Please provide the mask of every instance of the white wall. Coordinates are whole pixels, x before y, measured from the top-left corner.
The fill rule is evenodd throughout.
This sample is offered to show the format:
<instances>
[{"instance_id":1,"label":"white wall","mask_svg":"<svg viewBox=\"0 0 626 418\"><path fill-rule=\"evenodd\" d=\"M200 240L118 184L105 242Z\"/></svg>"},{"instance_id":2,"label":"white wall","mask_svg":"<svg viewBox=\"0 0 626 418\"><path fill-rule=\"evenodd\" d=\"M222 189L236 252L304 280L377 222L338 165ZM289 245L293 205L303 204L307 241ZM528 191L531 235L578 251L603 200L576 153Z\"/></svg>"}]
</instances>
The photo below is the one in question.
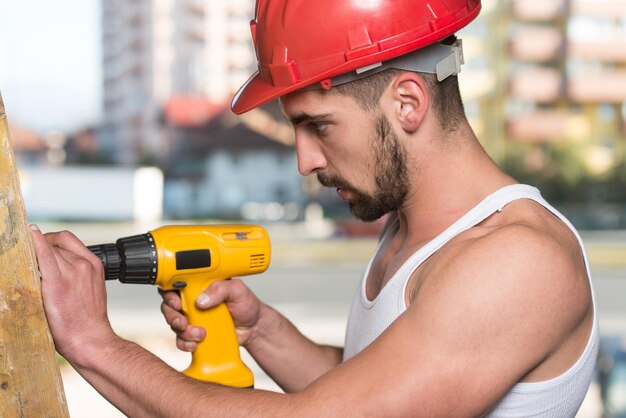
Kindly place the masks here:
<instances>
[{"instance_id":1,"label":"white wall","mask_svg":"<svg viewBox=\"0 0 626 418\"><path fill-rule=\"evenodd\" d=\"M26 209L29 219L34 220L131 220L143 222L157 221L162 217L163 177L161 171L155 168L138 168L70 167L35 167L20 170L20 181Z\"/></svg>"}]
</instances>

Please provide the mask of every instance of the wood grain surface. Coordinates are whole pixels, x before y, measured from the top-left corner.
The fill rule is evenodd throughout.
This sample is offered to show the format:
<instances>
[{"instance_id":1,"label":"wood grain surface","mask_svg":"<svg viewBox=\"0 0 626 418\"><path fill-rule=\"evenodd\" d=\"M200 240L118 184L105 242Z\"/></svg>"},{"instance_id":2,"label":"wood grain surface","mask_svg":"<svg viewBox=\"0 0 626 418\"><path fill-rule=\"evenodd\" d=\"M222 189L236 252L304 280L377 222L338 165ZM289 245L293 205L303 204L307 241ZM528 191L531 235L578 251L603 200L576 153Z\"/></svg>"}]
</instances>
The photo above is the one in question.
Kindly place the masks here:
<instances>
[{"instance_id":1,"label":"wood grain surface","mask_svg":"<svg viewBox=\"0 0 626 418\"><path fill-rule=\"evenodd\" d=\"M35 253L24 207L14 155L10 139L4 105L0 94L0 417L6 418L19 417L69 417L68 411L60 373L42 302L40 280Z\"/></svg>"}]
</instances>

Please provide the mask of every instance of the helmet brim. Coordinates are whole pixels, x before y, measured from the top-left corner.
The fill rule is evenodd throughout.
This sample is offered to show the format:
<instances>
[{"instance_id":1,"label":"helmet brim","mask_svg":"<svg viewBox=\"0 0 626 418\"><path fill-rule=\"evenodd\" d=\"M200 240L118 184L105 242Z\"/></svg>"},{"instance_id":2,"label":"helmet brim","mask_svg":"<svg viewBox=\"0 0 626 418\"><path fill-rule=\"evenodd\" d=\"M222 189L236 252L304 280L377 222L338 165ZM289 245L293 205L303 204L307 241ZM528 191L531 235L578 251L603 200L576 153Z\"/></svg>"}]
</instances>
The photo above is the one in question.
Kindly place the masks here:
<instances>
[{"instance_id":1,"label":"helmet brim","mask_svg":"<svg viewBox=\"0 0 626 418\"><path fill-rule=\"evenodd\" d=\"M297 84L289 86L278 87L274 86L261 78L258 71L251 76L235 95L231 103L231 110L234 114L239 115L249 111L259 106L296 90L304 86Z\"/></svg>"}]
</instances>

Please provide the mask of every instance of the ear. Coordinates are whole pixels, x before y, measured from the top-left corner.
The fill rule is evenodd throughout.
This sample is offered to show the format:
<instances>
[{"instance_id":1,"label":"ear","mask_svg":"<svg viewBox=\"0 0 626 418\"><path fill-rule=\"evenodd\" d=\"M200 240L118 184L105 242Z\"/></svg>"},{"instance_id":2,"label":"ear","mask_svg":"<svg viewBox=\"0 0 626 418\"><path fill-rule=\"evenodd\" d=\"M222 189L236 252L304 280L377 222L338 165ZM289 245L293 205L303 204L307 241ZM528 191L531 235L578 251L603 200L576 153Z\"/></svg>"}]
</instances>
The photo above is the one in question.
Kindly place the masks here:
<instances>
[{"instance_id":1,"label":"ear","mask_svg":"<svg viewBox=\"0 0 626 418\"><path fill-rule=\"evenodd\" d=\"M425 82L421 76L413 72L405 72L398 76L392 83L392 90L396 117L405 131L410 132L416 131L422 123L429 108L430 95Z\"/></svg>"}]
</instances>

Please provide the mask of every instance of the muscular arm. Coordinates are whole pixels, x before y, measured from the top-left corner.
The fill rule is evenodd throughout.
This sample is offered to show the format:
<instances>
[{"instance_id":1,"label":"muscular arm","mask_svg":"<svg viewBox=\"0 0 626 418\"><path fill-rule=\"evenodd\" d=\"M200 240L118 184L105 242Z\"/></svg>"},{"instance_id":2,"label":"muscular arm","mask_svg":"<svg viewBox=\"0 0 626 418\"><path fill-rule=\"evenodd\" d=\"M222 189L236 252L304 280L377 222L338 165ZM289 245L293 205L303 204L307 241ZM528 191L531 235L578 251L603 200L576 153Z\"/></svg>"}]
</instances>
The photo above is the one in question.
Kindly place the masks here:
<instances>
[{"instance_id":1,"label":"muscular arm","mask_svg":"<svg viewBox=\"0 0 626 418\"><path fill-rule=\"evenodd\" d=\"M116 336L109 326L103 306L104 285L93 270L97 263L75 243L66 245L67 249L47 245L42 235L35 233L35 240L42 273L44 303L57 348L89 382L129 416L305 416L339 416L358 415L381 416L478 416L488 411L514 383L522 379L556 353L570 334L588 335L590 325L588 283L568 263L568 256L554 243L537 234L511 230L487 239L470 242L424 280L409 309L364 351L322 375L311 384L294 394L278 394L255 390L227 388L191 380L174 371L143 349ZM336 361L335 354L326 357L326 351L301 338L291 325L268 310L263 316L284 330L280 331L267 327L249 342L261 359L267 350L272 368L280 356L293 348L304 353L300 363L306 363L310 354L315 363L328 365L316 370L308 379ZM306 370L296 363L297 357L288 357L284 369ZM515 256L493 257L504 248ZM564 364L563 369L549 371L555 375L572 364ZM272 335L272 344L262 341ZM56 268L50 257L60 264Z\"/></svg>"},{"instance_id":2,"label":"muscular arm","mask_svg":"<svg viewBox=\"0 0 626 418\"><path fill-rule=\"evenodd\" d=\"M337 347L316 344L301 334L291 322L272 308L266 305L262 305L263 315L255 335L248 342L245 347L263 369L284 390L290 393L302 390L312 382L335 367L341 362L343 350Z\"/></svg>"},{"instance_id":3,"label":"muscular arm","mask_svg":"<svg viewBox=\"0 0 626 418\"><path fill-rule=\"evenodd\" d=\"M231 388L209 383L196 381L172 369L155 356L135 344L112 335L100 340L91 339L83 344L82 354L72 357L72 364L81 375L97 390L126 415L130 417L192 417L285 416L289 408L289 396L256 390Z\"/></svg>"},{"instance_id":4,"label":"muscular arm","mask_svg":"<svg viewBox=\"0 0 626 418\"><path fill-rule=\"evenodd\" d=\"M591 331L593 318L590 290L579 247L566 247L554 237L525 226L513 226L500 229L485 237L471 239L441 255L443 261L426 273L407 310L372 344L352 359L323 376L308 389L312 393L335 399L336 405L328 404L329 409L347 404L358 405L359 411L374 416L411 416L472 417L484 415L517 383L548 380L560 375L572 366L583 351Z\"/></svg>"}]
</instances>

